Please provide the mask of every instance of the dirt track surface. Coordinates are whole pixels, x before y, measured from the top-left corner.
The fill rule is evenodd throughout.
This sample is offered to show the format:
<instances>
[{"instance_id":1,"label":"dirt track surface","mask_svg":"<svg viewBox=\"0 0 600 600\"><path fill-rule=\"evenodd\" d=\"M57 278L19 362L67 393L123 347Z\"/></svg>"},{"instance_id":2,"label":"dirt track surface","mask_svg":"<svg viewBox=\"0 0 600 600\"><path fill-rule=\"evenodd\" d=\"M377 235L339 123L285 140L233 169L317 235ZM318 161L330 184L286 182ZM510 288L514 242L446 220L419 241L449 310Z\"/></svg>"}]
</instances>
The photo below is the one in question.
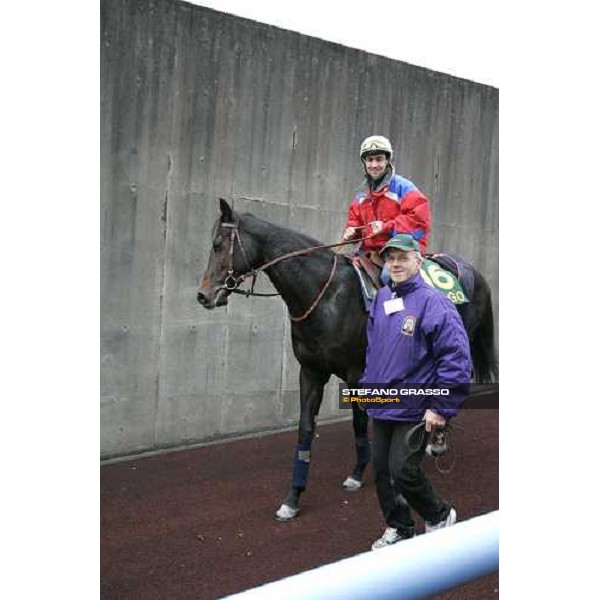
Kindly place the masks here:
<instances>
[{"instance_id":1,"label":"dirt track surface","mask_svg":"<svg viewBox=\"0 0 600 600\"><path fill-rule=\"evenodd\" d=\"M369 550L371 544L384 530L375 494L371 466L367 470L365 487L357 493L343 491L341 481L350 473L354 455L352 424L348 422L319 426L313 448L309 487L302 497L298 519L279 524L272 516L289 490L295 431L110 464L101 467L101 599L155 600L214 599ZM454 435L457 463L450 475L439 474L428 458L424 466L438 492L456 505L460 521L498 509L498 410L465 410L457 421L467 429ZM494 574L434 598L439 599L484 600L498 597L498 575Z\"/></svg>"}]
</instances>

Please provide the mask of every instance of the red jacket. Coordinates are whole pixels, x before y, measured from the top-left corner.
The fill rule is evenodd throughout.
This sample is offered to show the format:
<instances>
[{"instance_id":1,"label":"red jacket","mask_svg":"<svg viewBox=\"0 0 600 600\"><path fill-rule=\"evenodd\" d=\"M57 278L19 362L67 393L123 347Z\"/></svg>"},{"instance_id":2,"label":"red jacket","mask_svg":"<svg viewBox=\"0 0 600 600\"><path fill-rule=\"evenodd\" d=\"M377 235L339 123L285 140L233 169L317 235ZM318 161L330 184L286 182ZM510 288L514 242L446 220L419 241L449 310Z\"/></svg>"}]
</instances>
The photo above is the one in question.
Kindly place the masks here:
<instances>
[{"instance_id":1,"label":"red jacket","mask_svg":"<svg viewBox=\"0 0 600 600\"><path fill-rule=\"evenodd\" d=\"M400 233L409 233L419 241L421 253L425 255L427 243L427 237L431 229L431 216L428 199L412 182L395 174L393 167L375 192L367 184L355 194L350 205L347 223L344 228L351 227L361 227L369 224L374 221L380 221L384 222L383 231L375 237L362 242L362 248L366 251L373 250L378 252L393 235ZM355 237L363 237L373 234L369 226L358 231Z\"/></svg>"}]
</instances>

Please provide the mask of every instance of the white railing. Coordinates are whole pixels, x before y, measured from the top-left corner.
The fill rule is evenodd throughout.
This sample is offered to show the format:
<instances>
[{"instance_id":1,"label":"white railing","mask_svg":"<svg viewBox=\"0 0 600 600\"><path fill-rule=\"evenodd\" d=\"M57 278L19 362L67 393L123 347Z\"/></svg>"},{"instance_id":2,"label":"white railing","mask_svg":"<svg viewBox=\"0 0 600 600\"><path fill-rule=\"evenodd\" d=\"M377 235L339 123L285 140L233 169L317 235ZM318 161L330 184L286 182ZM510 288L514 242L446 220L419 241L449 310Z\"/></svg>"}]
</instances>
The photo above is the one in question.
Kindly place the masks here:
<instances>
[{"instance_id":1,"label":"white railing","mask_svg":"<svg viewBox=\"0 0 600 600\"><path fill-rule=\"evenodd\" d=\"M452 527L416 537L376 551L370 551L227 597L227 600L406 600L425 598L497 571L499 567L499 510L457 524Z\"/></svg>"}]
</instances>

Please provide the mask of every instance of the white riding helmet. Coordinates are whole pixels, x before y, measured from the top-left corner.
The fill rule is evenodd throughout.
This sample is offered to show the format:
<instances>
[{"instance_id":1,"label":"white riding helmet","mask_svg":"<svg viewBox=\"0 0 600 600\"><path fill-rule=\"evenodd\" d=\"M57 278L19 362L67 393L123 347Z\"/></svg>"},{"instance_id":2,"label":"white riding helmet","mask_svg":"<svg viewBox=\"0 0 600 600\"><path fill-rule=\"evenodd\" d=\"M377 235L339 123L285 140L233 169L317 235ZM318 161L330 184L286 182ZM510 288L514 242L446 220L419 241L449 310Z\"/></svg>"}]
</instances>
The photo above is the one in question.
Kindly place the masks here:
<instances>
[{"instance_id":1,"label":"white riding helmet","mask_svg":"<svg viewBox=\"0 0 600 600\"><path fill-rule=\"evenodd\" d=\"M360 149L360 159L362 160L365 154L372 152L385 152L388 156L388 160L392 161L393 153L393 149L391 143L386 137L379 135L374 135L366 138L362 143Z\"/></svg>"}]
</instances>

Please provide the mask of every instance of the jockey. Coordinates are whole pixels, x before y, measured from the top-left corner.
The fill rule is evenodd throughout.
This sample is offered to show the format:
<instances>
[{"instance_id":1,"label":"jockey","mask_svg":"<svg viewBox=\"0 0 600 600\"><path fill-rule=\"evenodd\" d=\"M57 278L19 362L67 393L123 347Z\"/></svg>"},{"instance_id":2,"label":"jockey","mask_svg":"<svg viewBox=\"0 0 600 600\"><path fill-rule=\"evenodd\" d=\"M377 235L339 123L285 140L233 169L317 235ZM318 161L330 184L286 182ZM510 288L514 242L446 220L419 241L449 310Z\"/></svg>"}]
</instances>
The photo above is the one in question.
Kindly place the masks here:
<instances>
[{"instance_id":1,"label":"jockey","mask_svg":"<svg viewBox=\"0 0 600 600\"><path fill-rule=\"evenodd\" d=\"M372 255L379 252L390 238L399 233L410 233L419 243L421 255L426 255L427 237L431 229L431 219L429 202L425 195L409 180L395 173L395 169L391 162L393 157L393 149L389 140L381 135L372 135L363 141L360 148L360 157L365 170L365 178L360 188L355 194L350 204L347 222L344 229L343 240L347 241L376 234L375 237L363 241L362 250Z\"/></svg>"}]
</instances>

